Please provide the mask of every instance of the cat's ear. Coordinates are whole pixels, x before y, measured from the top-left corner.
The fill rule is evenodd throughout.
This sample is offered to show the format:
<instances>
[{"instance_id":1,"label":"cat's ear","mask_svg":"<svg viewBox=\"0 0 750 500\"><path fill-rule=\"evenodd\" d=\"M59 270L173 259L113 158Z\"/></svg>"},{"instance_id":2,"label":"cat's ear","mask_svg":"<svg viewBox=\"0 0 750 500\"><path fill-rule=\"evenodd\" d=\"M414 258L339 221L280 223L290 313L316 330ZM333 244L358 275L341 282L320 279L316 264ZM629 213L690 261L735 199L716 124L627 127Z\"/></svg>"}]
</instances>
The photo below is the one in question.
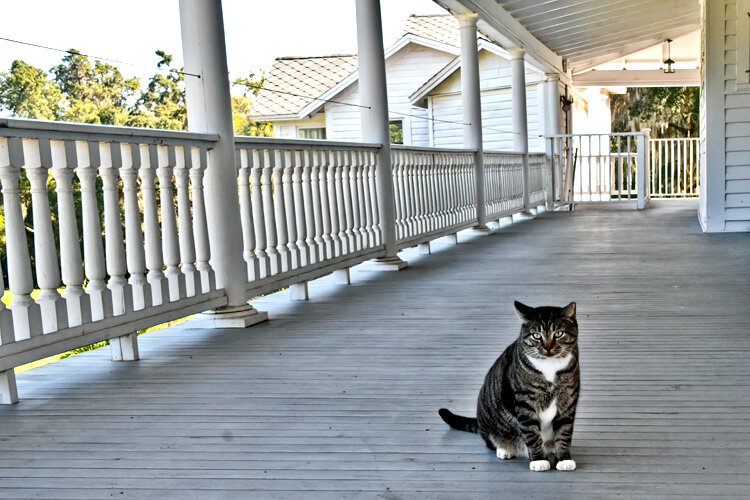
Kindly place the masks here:
<instances>
[{"instance_id":1,"label":"cat's ear","mask_svg":"<svg viewBox=\"0 0 750 500\"><path fill-rule=\"evenodd\" d=\"M533 308L526 305L518 301L514 301L515 310L519 318L523 321L529 321L533 314Z\"/></svg>"},{"instance_id":2,"label":"cat's ear","mask_svg":"<svg viewBox=\"0 0 750 500\"><path fill-rule=\"evenodd\" d=\"M562 316L571 319L575 319L576 315L576 302L572 302L566 306L563 310L562 312Z\"/></svg>"}]
</instances>

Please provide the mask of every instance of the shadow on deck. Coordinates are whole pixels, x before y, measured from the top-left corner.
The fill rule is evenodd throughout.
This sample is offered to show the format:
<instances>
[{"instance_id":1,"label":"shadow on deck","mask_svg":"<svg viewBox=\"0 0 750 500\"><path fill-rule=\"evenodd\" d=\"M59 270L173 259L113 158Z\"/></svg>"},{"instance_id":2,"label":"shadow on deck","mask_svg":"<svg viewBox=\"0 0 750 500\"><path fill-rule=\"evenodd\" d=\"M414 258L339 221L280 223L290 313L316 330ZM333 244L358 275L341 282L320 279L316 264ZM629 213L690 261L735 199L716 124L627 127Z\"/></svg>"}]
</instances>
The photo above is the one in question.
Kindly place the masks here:
<instances>
[{"instance_id":1,"label":"shadow on deck","mask_svg":"<svg viewBox=\"0 0 750 500\"><path fill-rule=\"evenodd\" d=\"M750 459L750 372L747 303L750 292L750 234L703 235L699 230L693 202L658 202L642 213L625 206L591 206L505 227L489 236L463 237L460 246L434 243L431 257L407 252L411 267L398 273L354 272L352 286L336 285L326 278L311 284L309 303L290 303L286 292L262 298L255 305L270 312L273 321L241 331L178 328L141 337L141 362L110 363L108 349L90 352L18 375L21 404L0 409L0 497L79 498L412 498L638 497L746 495L750 488L746 467ZM515 298L534 305L578 302L583 384L573 448L579 471L531 473L525 460L499 462L477 436L448 430L436 413L441 405L473 415L476 394L487 368L519 331L511 303Z\"/></svg>"}]
</instances>

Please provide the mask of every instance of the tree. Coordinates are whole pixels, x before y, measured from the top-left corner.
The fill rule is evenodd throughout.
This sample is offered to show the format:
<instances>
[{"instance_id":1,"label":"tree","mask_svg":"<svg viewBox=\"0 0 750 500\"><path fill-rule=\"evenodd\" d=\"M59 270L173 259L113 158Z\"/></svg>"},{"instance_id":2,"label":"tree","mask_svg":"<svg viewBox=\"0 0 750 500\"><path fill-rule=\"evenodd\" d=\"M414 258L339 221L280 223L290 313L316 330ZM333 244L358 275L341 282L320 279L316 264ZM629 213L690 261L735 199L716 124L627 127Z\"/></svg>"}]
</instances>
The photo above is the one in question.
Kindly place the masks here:
<instances>
[{"instance_id":1,"label":"tree","mask_svg":"<svg viewBox=\"0 0 750 500\"><path fill-rule=\"evenodd\" d=\"M651 128L653 137L675 137L698 136L700 92L698 87L653 87L649 88L628 88L626 94L612 96L612 125L615 132L637 131L647 127Z\"/></svg>"},{"instance_id":2,"label":"tree","mask_svg":"<svg viewBox=\"0 0 750 500\"><path fill-rule=\"evenodd\" d=\"M19 60L14 60L9 71L5 73L0 73L0 108L10 111L12 115L22 118L53 120L59 120L61 115L63 102L62 93L55 83L49 79L44 71Z\"/></svg>"},{"instance_id":3,"label":"tree","mask_svg":"<svg viewBox=\"0 0 750 500\"><path fill-rule=\"evenodd\" d=\"M171 68L172 56L158 49L155 54L160 57L157 68L166 69L167 73L157 73L152 76L146 89L142 92L132 109L127 125L134 126L166 129L183 130L187 128L187 114L185 101L184 74Z\"/></svg>"},{"instance_id":4,"label":"tree","mask_svg":"<svg viewBox=\"0 0 750 500\"><path fill-rule=\"evenodd\" d=\"M137 78L126 79L116 66L96 60L92 66L87 56L74 49L70 49L60 64L51 69L54 79L65 98L65 104L61 118L66 121L115 125L123 125L128 121L130 113L128 103L138 91L140 86Z\"/></svg>"},{"instance_id":5,"label":"tree","mask_svg":"<svg viewBox=\"0 0 750 500\"><path fill-rule=\"evenodd\" d=\"M269 137L273 134L272 122L260 122L250 118L252 110L252 100L250 96L256 96L265 81L265 77L256 78L255 73L251 73L246 77L242 77L235 79L232 83L233 86L237 86L242 88L242 96L232 96L232 105L234 129L235 133L239 135Z\"/></svg>"}]
</instances>

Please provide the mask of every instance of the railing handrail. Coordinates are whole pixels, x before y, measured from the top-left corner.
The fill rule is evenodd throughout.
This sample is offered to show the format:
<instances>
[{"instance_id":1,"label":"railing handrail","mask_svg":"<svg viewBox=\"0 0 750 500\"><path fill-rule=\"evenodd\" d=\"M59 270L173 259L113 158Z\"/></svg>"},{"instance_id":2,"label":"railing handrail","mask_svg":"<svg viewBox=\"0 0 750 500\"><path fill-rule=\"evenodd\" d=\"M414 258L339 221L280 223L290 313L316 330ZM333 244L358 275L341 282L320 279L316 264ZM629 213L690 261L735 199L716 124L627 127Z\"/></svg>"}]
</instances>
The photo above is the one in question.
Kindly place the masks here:
<instances>
[{"instance_id":1,"label":"railing handrail","mask_svg":"<svg viewBox=\"0 0 750 500\"><path fill-rule=\"evenodd\" d=\"M235 136L235 144L239 146L248 145L268 146L277 147L299 147L307 149L322 148L334 148L357 149L361 150L366 149L379 150L382 146L381 144L346 141L334 141L315 139L295 139L272 137Z\"/></svg>"},{"instance_id":2,"label":"railing handrail","mask_svg":"<svg viewBox=\"0 0 750 500\"><path fill-rule=\"evenodd\" d=\"M619 137L630 136L643 136L647 134L644 132L597 132L595 133L588 133L566 134L558 134L544 135L543 137L547 139L562 138L584 137L597 136Z\"/></svg>"},{"instance_id":3,"label":"railing handrail","mask_svg":"<svg viewBox=\"0 0 750 500\"><path fill-rule=\"evenodd\" d=\"M651 138L651 142L677 141L699 141L700 137L677 137L673 138Z\"/></svg>"},{"instance_id":4,"label":"railing handrail","mask_svg":"<svg viewBox=\"0 0 750 500\"><path fill-rule=\"evenodd\" d=\"M106 125L98 125L40 120L8 118L0 118L0 137L21 136L28 138L48 138L86 141L115 142L136 142L145 144L154 143L158 144L171 143L198 145L207 145L215 143L219 139L219 135L180 131L134 127L129 127Z\"/></svg>"},{"instance_id":5,"label":"railing handrail","mask_svg":"<svg viewBox=\"0 0 750 500\"><path fill-rule=\"evenodd\" d=\"M476 149L464 148L439 148L429 147L415 146L399 144L391 144L391 149L397 151L412 151L438 153L454 153L458 154L469 153L476 153Z\"/></svg>"}]
</instances>

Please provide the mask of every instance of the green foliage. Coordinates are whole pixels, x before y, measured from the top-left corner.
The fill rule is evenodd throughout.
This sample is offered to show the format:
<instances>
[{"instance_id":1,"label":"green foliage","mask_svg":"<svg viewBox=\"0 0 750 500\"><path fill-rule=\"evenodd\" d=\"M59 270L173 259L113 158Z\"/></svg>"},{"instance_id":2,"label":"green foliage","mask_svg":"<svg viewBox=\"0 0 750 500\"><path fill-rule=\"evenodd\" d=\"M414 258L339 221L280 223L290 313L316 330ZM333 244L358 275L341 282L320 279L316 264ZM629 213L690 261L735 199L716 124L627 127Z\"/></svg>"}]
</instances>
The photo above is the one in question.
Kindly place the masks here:
<instances>
[{"instance_id":1,"label":"green foliage","mask_svg":"<svg viewBox=\"0 0 750 500\"><path fill-rule=\"evenodd\" d=\"M187 129L187 115L185 102L184 79L184 74L171 68L172 56L162 51L155 51L160 58L156 68L169 70L167 74L157 73L152 76L145 91L143 91L131 111L131 115L128 120L127 125L132 126L179 130Z\"/></svg>"},{"instance_id":2,"label":"green foliage","mask_svg":"<svg viewBox=\"0 0 750 500\"><path fill-rule=\"evenodd\" d=\"M403 144L403 122L399 120L400 121L391 121L389 124L390 144Z\"/></svg>"},{"instance_id":3,"label":"green foliage","mask_svg":"<svg viewBox=\"0 0 750 500\"><path fill-rule=\"evenodd\" d=\"M611 102L613 131L618 132L637 131L647 127L651 128L652 137L698 137L700 90L696 87L653 87L649 88L628 88L625 95L614 95Z\"/></svg>"},{"instance_id":4,"label":"green foliage","mask_svg":"<svg viewBox=\"0 0 750 500\"><path fill-rule=\"evenodd\" d=\"M0 73L0 107L8 110L15 116L23 118L33 118L49 120L56 120L61 119L63 100L62 92L54 82L48 79L43 71L20 60L14 60L8 72Z\"/></svg>"},{"instance_id":5,"label":"green foliage","mask_svg":"<svg viewBox=\"0 0 750 500\"><path fill-rule=\"evenodd\" d=\"M243 88L241 96L232 96L232 103L233 121L235 133L239 135L269 137L273 135L273 130L271 122L260 122L250 118L252 103L251 96L255 97L265 81L265 77L256 78L255 73L251 73L246 77L241 77L234 80L231 85Z\"/></svg>"}]
</instances>

